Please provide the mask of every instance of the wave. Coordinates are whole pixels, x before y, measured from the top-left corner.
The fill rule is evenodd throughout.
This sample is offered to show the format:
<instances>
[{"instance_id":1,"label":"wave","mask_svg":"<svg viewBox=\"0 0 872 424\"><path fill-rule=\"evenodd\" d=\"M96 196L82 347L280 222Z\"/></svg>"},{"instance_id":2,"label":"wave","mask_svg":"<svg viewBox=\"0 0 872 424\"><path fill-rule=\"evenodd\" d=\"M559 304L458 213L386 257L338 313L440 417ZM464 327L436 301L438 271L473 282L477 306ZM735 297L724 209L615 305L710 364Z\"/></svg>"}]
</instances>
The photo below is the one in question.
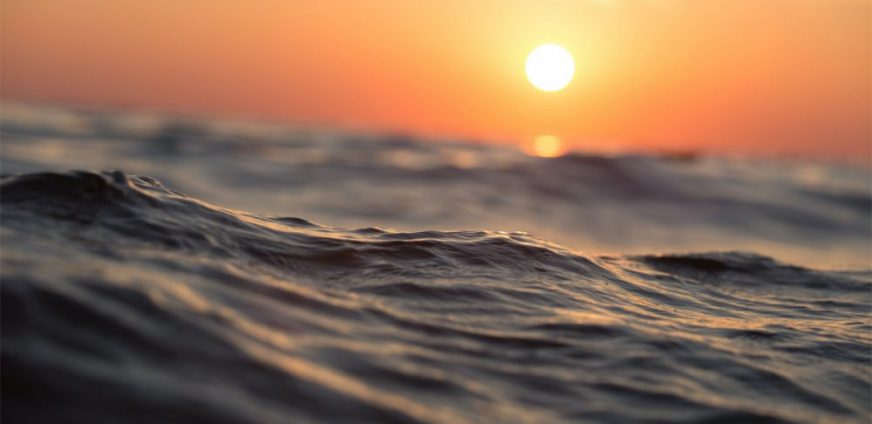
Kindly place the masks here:
<instances>
[{"instance_id":1,"label":"wave","mask_svg":"<svg viewBox=\"0 0 872 424\"><path fill-rule=\"evenodd\" d=\"M2 308L3 418L16 421L115 422L416 422L439 423L531 422L868 422L870 416L872 341L868 312L872 306L872 271L826 271L791 265L750 252L599 256L583 254L522 232L470 231L403 231L374 227L345 230L294 217L269 216L219 207L167 188L154 178L107 172L72 171L6 175L0 181ZM620 180L622 171L607 167L611 180ZM591 160L570 157L557 164Z\"/></svg>"},{"instance_id":2,"label":"wave","mask_svg":"<svg viewBox=\"0 0 872 424\"><path fill-rule=\"evenodd\" d=\"M154 176L173 188L209 202L262 215L304 216L338 228L378 226L409 232L465 228L529 232L577 251L629 253L741 250L758 252L783 261L826 269L869 268L872 255L872 192L870 169L821 163L683 155L663 156L632 154L614 155L574 152L555 158L532 157L504 145L286 127L248 122L233 122L4 104L0 137L0 169L18 174L75 169L125 169L128 173Z\"/></svg>"}]
</instances>

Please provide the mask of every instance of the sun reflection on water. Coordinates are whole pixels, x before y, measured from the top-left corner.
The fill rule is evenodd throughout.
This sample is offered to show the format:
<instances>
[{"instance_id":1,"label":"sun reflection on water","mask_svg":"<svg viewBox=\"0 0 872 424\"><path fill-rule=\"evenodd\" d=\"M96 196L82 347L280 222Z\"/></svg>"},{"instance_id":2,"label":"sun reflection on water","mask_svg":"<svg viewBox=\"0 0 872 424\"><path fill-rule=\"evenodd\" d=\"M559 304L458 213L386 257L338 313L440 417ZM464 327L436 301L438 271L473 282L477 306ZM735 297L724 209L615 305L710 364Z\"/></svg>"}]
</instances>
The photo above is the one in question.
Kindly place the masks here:
<instances>
[{"instance_id":1,"label":"sun reflection on water","mask_svg":"<svg viewBox=\"0 0 872 424\"><path fill-rule=\"evenodd\" d=\"M532 143L525 146L524 150L528 155L547 158L551 158L560 156L566 152L566 147L562 139L556 136L550 135L538 135L532 142Z\"/></svg>"}]
</instances>

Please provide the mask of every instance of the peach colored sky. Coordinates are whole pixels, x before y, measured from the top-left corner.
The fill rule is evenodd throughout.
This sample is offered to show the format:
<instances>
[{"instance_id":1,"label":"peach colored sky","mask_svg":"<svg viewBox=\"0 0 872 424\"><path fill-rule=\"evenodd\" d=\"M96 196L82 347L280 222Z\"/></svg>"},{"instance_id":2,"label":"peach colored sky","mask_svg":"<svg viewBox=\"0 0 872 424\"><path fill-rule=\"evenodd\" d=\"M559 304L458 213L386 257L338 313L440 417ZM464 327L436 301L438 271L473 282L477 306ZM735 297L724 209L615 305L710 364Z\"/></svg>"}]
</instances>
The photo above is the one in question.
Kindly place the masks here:
<instances>
[{"instance_id":1,"label":"peach colored sky","mask_svg":"<svg viewBox=\"0 0 872 424\"><path fill-rule=\"evenodd\" d=\"M845 159L870 156L872 76L872 3L868 0L574 0L499 1L449 0L388 1L192 0L0 0L2 95L3 99L125 106L264 117L420 133L521 140L540 134L554 134L582 148L607 149L617 145L632 149L689 149L719 152L798 155ZM546 41L561 44L573 53L577 67L576 79L561 93L540 93L525 80L523 62L529 50Z\"/></svg>"}]
</instances>

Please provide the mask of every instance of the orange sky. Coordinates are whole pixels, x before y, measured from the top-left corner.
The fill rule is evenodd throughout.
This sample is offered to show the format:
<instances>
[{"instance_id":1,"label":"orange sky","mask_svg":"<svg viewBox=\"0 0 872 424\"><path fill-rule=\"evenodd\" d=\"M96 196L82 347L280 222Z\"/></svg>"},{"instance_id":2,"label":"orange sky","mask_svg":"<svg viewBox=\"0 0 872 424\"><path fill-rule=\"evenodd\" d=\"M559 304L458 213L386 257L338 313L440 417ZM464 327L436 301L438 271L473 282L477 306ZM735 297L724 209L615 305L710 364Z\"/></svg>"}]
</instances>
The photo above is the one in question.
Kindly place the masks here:
<instances>
[{"instance_id":1,"label":"orange sky","mask_svg":"<svg viewBox=\"0 0 872 424\"><path fill-rule=\"evenodd\" d=\"M551 133L584 148L687 149L721 152L804 155L844 159L870 156L872 76L872 3L868 0L594 0L530 1L418 0L414 1L168 0L0 0L2 95L4 99L114 105L274 118L420 133L514 140ZM543 93L530 86L524 74L524 59L529 51L546 41L561 44L575 55L577 78L562 92Z\"/></svg>"}]
</instances>

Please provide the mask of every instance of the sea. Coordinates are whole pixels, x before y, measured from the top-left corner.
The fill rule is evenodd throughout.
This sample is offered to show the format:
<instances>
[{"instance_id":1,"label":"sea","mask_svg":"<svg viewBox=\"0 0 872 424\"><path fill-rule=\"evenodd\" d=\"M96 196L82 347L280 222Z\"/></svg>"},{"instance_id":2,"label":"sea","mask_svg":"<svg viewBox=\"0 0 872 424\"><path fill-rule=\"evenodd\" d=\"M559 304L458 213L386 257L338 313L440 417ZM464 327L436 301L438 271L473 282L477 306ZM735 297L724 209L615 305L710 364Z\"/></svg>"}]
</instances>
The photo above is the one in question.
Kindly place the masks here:
<instances>
[{"instance_id":1,"label":"sea","mask_svg":"<svg viewBox=\"0 0 872 424\"><path fill-rule=\"evenodd\" d=\"M872 421L872 170L868 165L781 158L718 157L702 154L603 153L570 151L558 157L538 157L510 144L272 122L6 102L0 110L0 369L3 421L11 423L853 423Z\"/></svg>"}]
</instances>

